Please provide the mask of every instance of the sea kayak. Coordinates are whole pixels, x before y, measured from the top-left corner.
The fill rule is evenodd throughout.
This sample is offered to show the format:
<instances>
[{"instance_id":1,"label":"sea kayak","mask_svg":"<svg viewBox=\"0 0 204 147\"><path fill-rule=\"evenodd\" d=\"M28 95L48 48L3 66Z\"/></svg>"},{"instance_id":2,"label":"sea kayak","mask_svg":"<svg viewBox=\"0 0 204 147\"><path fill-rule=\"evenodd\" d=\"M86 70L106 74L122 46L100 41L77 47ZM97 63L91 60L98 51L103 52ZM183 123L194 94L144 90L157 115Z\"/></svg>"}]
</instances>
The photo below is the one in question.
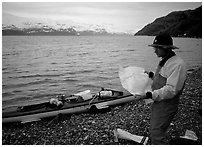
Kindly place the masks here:
<instances>
[{"instance_id":1,"label":"sea kayak","mask_svg":"<svg viewBox=\"0 0 204 147\"><path fill-rule=\"evenodd\" d=\"M119 91L107 89L103 89L97 93L93 95L88 94L87 91L72 95L67 97L63 95L61 95L56 98L52 98L48 101L46 102L29 105L21 106L15 106L7 108L2 110L2 123L19 122L23 123L42 120L41 119L43 118L52 117L59 115L57 114L72 114L77 113L86 112L92 109L103 109L111 106L129 102L134 100L134 96L130 93L126 91L126 92Z\"/></svg>"}]
</instances>

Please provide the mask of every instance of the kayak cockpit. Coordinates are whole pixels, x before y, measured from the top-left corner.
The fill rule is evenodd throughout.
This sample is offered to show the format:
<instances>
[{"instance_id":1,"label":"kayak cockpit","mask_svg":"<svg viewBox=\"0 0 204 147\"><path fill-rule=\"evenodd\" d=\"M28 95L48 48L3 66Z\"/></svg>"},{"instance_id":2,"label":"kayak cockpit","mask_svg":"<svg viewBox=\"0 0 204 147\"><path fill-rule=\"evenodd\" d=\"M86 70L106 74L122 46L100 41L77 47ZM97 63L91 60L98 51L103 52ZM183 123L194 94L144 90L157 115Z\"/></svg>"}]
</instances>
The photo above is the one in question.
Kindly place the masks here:
<instances>
[{"instance_id":1,"label":"kayak cockpit","mask_svg":"<svg viewBox=\"0 0 204 147\"><path fill-rule=\"evenodd\" d=\"M49 103L50 102L43 102L45 103L34 104L32 105L18 106L17 109L18 112L23 112L32 111L40 109L47 107L48 107Z\"/></svg>"}]
</instances>

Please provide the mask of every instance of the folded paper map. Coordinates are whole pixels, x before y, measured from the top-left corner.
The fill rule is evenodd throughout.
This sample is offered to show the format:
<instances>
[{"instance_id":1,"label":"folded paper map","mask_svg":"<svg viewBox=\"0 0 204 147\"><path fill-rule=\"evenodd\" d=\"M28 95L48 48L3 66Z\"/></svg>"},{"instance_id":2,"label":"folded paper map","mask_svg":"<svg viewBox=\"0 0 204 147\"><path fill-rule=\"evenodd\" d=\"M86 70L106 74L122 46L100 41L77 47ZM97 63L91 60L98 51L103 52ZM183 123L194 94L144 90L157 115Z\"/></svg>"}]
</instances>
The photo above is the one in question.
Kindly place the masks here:
<instances>
[{"instance_id":1,"label":"folded paper map","mask_svg":"<svg viewBox=\"0 0 204 147\"><path fill-rule=\"evenodd\" d=\"M144 69L140 67L135 67L131 66L124 68L120 67L119 71L119 75L121 83L123 87L124 88L132 94L135 95L144 95L147 91L151 91L151 87L152 79L151 80L148 76L148 74L146 74Z\"/></svg>"}]
</instances>

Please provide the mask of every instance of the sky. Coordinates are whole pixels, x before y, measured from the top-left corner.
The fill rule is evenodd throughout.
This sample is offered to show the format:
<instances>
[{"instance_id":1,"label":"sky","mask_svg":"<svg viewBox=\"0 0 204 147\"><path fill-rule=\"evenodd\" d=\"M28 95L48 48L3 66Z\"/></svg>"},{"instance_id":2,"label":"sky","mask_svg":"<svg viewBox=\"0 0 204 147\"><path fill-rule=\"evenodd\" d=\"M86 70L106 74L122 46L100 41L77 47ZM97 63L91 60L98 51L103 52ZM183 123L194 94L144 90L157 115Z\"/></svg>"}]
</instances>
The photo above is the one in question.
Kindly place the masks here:
<instances>
[{"instance_id":1,"label":"sky","mask_svg":"<svg viewBox=\"0 0 204 147\"><path fill-rule=\"evenodd\" d=\"M70 21L83 24L83 23L97 25L101 25L110 27L120 31L125 31L135 33L141 29L146 25L154 21L156 18L164 16L174 11L180 11L190 9L195 9L203 4L200 2L2 2L2 15L9 14L14 15L20 17L32 18L37 19L48 19L60 22L65 21Z\"/></svg>"}]
</instances>

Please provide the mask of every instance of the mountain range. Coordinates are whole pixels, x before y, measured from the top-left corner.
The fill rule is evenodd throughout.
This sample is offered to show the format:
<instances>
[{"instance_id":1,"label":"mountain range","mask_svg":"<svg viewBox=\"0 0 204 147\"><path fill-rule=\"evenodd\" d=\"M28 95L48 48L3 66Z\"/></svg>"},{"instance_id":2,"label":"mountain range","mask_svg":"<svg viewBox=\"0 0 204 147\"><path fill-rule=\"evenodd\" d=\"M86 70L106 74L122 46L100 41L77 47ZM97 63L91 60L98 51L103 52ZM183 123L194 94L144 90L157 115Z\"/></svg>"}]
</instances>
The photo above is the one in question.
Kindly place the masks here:
<instances>
[{"instance_id":1,"label":"mountain range","mask_svg":"<svg viewBox=\"0 0 204 147\"><path fill-rule=\"evenodd\" d=\"M3 16L2 31L2 35L34 35L47 36L45 35L54 36L69 36L90 35L111 35L118 34L123 35L128 33L121 32L117 31L114 31L114 29L106 26L89 24L81 24L74 22L70 20L58 21L58 22L51 20L45 19L43 20L31 18L27 18L16 16L9 14L5 13L1 16Z\"/></svg>"},{"instance_id":2,"label":"mountain range","mask_svg":"<svg viewBox=\"0 0 204 147\"><path fill-rule=\"evenodd\" d=\"M155 19L156 20L147 25L136 33L135 32L135 36L142 35L151 36L155 36L161 33L167 33L171 35L171 36L182 37L202 37L202 6L199 7L193 10L177 11L171 13L166 16Z\"/></svg>"},{"instance_id":3,"label":"mountain range","mask_svg":"<svg viewBox=\"0 0 204 147\"><path fill-rule=\"evenodd\" d=\"M2 35L29 35L36 36L34 35L47 36L45 35L54 36L71 36L88 35L106 35L111 34L104 29L99 29L91 30L77 31L74 26L66 28L58 28L58 29L51 27L47 25L42 25L39 23L38 23L34 26L36 27L24 28L19 28L14 25L8 25L10 26L2 25Z\"/></svg>"},{"instance_id":4,"label":"mountain range","mask_svg":"<svg viewBox=\"0 0 204 147\"><path fill-rule=\"evenodd\" d=\"M96 28L95 30L91 29L93 30L86 29L88 30L79 30L78 32L75 26L65 27L54 28L54 27L39 23L38 23L34 25L34 26L26 28L21 28L17 27L14 25L2 25L2 35L22 35L22 36L26 35L39 36L37 35L44 36L48 36L46 35L53 36L71 36L88 35L112 35L116 33L111 33L107 32L104 28Z\"/></svg>"}]
</instances>

